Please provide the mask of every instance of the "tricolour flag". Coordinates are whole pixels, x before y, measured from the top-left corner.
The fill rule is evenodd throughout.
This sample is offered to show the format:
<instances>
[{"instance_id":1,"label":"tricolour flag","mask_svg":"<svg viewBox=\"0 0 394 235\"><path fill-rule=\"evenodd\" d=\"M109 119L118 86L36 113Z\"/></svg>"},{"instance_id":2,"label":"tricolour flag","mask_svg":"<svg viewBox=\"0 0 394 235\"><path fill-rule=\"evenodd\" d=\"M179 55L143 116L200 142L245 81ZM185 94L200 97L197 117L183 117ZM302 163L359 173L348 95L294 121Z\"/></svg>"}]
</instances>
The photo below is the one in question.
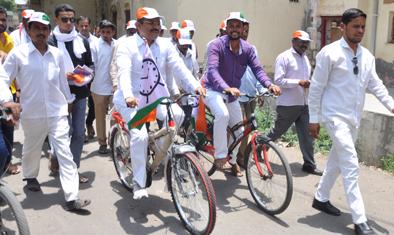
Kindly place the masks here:
<instances>
[{"instance_id":1,"label":"tricolour flag","mask_svg":"<svg viewBox=\"0 0 394 235\"><path fill-rule=\"evenodd\" d=\"M139 99L138 110L134 117L128 122L129 129L134 128L140 129L144 123L149 122L156 120L156 108L164 98L168 98L170 96L167 88L154 59L153 58L152 53L146 41L145 42L145 47L146 45L145 53L142 65L142 74L140 82L140 92Z\"/></svg>"}]
</instances>

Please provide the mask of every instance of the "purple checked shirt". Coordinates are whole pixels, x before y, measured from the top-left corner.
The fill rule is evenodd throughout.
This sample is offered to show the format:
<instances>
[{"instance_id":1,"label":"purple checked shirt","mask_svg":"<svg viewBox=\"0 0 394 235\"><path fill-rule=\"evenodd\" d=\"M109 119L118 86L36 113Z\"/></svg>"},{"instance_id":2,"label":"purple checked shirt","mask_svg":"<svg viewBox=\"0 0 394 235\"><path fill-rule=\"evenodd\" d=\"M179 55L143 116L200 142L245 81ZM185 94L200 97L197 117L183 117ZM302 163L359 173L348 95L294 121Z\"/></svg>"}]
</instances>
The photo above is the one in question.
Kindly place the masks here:
<instances>
[{"instance_id":1,"label":"purple checked shirt","mask_svg":"<svg viewBox=\"0 0 394 235\"><path fill-rule=\"evenodd\" d=\"M259 61L251 44L241 39L241 45L239 54L236 55L230 50L229 37L226 35L213 40L208 47L208 67L206 76L204 80L206 88L216 91L221 92L225 89L231 87L239 88L241 83L241 79L243 76L248 65L257 79L263 86L267 88L272 84L269 78L264 71ZM237 99L233 96L229 96L229 103Z\"/></svg>"}]
</instances>

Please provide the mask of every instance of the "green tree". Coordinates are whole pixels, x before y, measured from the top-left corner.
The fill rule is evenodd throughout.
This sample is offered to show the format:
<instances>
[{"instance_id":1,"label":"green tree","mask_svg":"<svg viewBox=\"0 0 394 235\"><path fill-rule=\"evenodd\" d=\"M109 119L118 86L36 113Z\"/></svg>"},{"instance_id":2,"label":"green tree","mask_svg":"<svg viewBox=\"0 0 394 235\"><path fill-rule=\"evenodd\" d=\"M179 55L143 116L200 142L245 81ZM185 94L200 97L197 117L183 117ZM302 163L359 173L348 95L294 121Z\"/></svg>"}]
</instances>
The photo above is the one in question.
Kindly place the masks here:
<instances>
[{"instance_id":1,"label":"green tree","mask_svg":"<svg viewBox=\"0 0 394 235\"><path fill-rule=\"evenodd\" d=\"M4 7L5 8L9 11L15 11L16 9L16 5L14 0L0 0L0 6Z\"/></svg>"}]
</instances>

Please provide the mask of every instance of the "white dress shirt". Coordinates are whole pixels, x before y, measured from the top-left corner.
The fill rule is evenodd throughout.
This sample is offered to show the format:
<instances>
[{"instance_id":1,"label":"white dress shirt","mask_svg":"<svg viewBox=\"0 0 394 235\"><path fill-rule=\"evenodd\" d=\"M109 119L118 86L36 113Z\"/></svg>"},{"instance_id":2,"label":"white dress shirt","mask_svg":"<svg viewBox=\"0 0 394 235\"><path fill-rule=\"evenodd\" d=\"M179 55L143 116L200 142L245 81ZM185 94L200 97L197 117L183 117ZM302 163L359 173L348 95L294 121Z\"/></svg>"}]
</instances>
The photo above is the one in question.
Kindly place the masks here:
<instances>
[{"instance_id":1,"label":"white dress shirt","mask_svg":"<svg viewBox=\"0 0 394 235\"><path fill-rule=\"evenodd\" d=\"M281 95L276 99L277 105L284 106L307 105L307 88L302 87L298 84L300 80L309 80L311 73L311 66L308 58L305 53L302 56L296 52L293 47L278 55L276 59L275 70L275 75L274 80L276 85L280 86L282 90Z\"/></svg>"},{"instance_id":2,"label":"white dress shirt","mask_svg":"<svg viewBox=\"0 0 394 235\"><path fill-rule=\"evenodd\" d=\"M110 75L110 67L113 50L116 43L115 39L112 40L110 44L105 41L100 37L96 42L93 43L91 47L92 57L95 67L95 76L93 81L91 85L91 91L96 94L101 95L111 95L113 86L112 81Z\"/></svg>"},{"instance_id":3,"label":"white dress shirt","mask_svg":"<svg viewBox=\"0 0 394 235\"><path fill-rule=\"evenodd\" d=\"M6 102L10 102L13 101L13 97L10 88L9 90L9 85L8 83L9 79L8 75L5 71L3 66L0 62L0 105L1 105Z\"/></svg>"},{"instance_id":4,"label":"white dress shirt","mask_svg":"<svg viewBox=\"0 0 394 235\"><path fill-rule=\"evenodd\" d=\"M358 45L356 56L343 37L341 39L326 46L318 53L316 60L316 67L313 75L309 93L309 103L310 123L314 123L332 121L337 118L339 118L356 127L359 127L365 98L365 90L367 89L377 97L383 105L390 110L394 108L394 101L381 81L375 71L375 58L368 50L360 45ZM356 76L353 71L354 65L351 58L357 56L359 73Z\"/></svg>"},{"instance_id":5,"label":"white dress shirt","mask_svg":"<svg viewBox=\"0 0 394 235\"><path fill-rule=\"evenodd\" d=\"M179 49L176 45L176 51L177 51L179 55L182 59L185 65L188 69L188 70L192 72L193 76L197 79L198 70L198 63L195 58L194 59L193 53L190 48L187 51L185 56Z\"/></svg>"},{"instance_id":6,"label":"white dress shirt","mask_svg":"<svg viewBox=\"0 0 394 235\"><path fill-rule=\"evenodd\" d=\"M13 31L10 35L12 38L14 43L14 47L16 47L22 44L23 44L27 43L31 41L30 37L27 32L23 25L21 23L20 27L22 28L18 28Z\"/></svg>"},{"instance_id":7,"label":"white dress shirt","mask_svg":"<svg viewBox=\"0 0 394 235\"><path fill-rule=\"evenodd\" d=\"M70 92L66 77L64 66L63 57L60 50L50 45L44 55L39 52L31 42L30 42L13 49L8 56L4 64L4 68L9 77L16 77L18 87L21 91L21 95L20 100L22 109L21 118L38 118L64 116L68 115L68 103L72 103L75 98ZM9 79L2 79L1 83L9 85L12 81Z\"/></svg>"},{"instance_id":8,"label":"white dress shirt","mask_svg":"<svg viewBox=\"0 0 394 235\"><path fill-rule=\"evenodd\" d=\"M118 89L114 96L114 102L124 102L124 99L130 97L140 97L140 79L142 75L142 63L145 51L145 41L137 34L127 38L119 45L116 56L117 57L118 75ZM163 76L163 81L166 83L173 78L167 78L167 69L171 69L174 76L177 80L177 84L181 86L186 92L192 92L200 85L190 72L186 67L173 46L168 39L158 37L150 47L154 61L155 60L160 72L161 76Z\"/></svg>"}]
</instances>

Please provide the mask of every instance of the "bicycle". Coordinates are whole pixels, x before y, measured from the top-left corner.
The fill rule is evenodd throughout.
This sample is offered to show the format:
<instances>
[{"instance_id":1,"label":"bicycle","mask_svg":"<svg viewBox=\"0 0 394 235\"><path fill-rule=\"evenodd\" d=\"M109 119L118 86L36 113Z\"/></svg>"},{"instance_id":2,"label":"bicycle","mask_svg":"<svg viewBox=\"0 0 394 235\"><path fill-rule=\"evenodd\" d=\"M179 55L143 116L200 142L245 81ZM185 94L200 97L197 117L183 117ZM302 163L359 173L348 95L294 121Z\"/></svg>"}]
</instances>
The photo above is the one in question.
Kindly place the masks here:
<instances>
[{"instance_id":1,"label":"bicycle","mask_svg":"<svg viewBox=\"0 0 394 235\"><path fill-rule=\"evenodd\" d=\"M159 166L163 159L165 160L165 171L167 187L171 194L177 213L186 229L193 234L207 234L211 233L214 227L216 219L216 197L210 179L198 160L194 146L187 144L179 144L175 139L177 131L173 120L170 105L177 102L181 97L174 101L166 98L160 103L166 106L168 115L167 121L168 125L164 125L161 129L148 133L149 137L149 148L153 153L148 156L147 167L147 178L146 187L150 186L152 182L152 175ZM116 171L121 182L128 191L133 192L133 168L131 164L129 146L129 140L130 136L126 124L118 112L112 112L112 117L115 122L111 129L109 138L111 151Z\"/></svg>"},{"instance_id":2,"label":"bicycle","mask_svg":"<svg viewBox=\"0 0 394 235\"><path fill-rule=\"evenodd\" d=\"M8 187L2 179L6 171L5 169L0 177L0 235L13 234L18 233L22 235L29 235L30 231L26 217L22 207L20 203L16 197ZM8 120L9 115L12 112L8 109L0 108L0 120ZM12 223L13 220L17 223ZM8 165L8 163L5 164Z\"/></svg>"},{"instance_id":3,"label":"bicycle","mask_svg":"<svg viewBox=\"0 0 394 235\"><path fill-rule=\"evenodd\" d=\"M251 138L247 146L244 162L248 187L251 194L259 208L265 212L271 215L282 213L289 205L292 197L293 189L292 173L286 158L277 145L257 130L257 123L254 113L248 120L244 120L231 127L227 128L228 137L231 139L228 151L229 157L244 138L248 138L251 133ZM208 135L202 135L196 132L193 125L189 125L186 135L186 141L192 143L195 147L200 156L200 160L207 170L208 175L212 175L216 170L214 163L213 128L213 115L206 108L206 115ZM274 96L268 92L252 97L245 95L249 102L256 99ZM236 132L244 127L243 133L237 137Z\"/></svg>"}]
</instances>

